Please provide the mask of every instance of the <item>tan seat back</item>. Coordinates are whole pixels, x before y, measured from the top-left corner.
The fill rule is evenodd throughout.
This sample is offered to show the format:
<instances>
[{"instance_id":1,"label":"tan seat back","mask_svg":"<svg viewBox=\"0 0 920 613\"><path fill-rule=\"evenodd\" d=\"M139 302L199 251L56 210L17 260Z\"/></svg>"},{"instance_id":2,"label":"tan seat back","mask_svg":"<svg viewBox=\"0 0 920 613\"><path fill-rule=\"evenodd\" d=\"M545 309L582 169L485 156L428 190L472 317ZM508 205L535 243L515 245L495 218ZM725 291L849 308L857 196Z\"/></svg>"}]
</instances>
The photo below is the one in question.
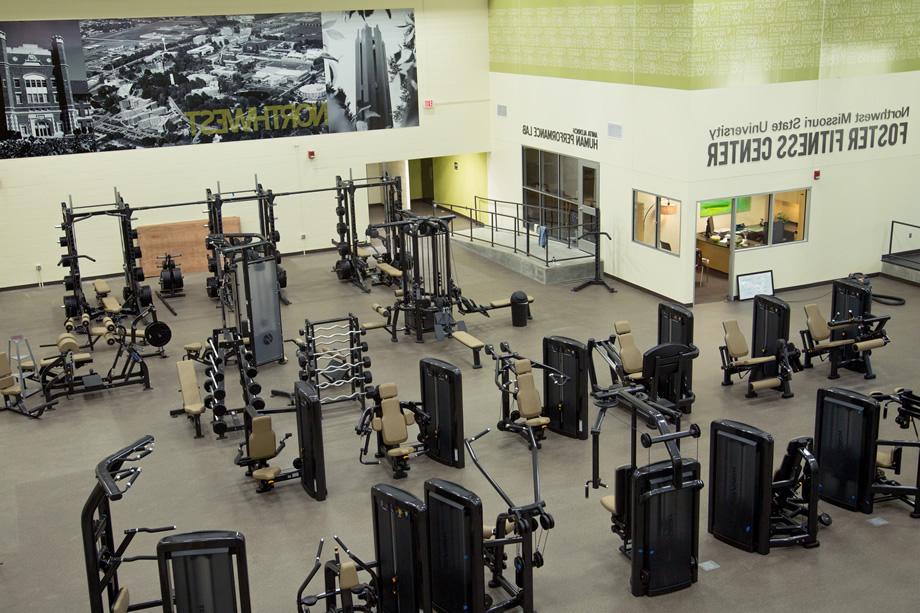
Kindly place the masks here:
<instances>
[{"instance_id":1,"label":"tan seat back","mask_svg":"<svg viewBox=\"0 0 920 613\"><path fill-rule=\"evenodd\" d=\"M249 457L254 460L265 460L274 457L276 449L276 437L272 427L271 416L261 416L253 419L251 426L251 432L249 438Z\"/></svg>"},{"instance_id":2,"label":"tan seat back","mask_svg":"<svg viewBox=\"0 0 920 613\"><path fill-rule=\"evenodd\" d=\"M350 590L360 584L358 576L357 567L355 563L351 561L346 561L341 563L339 576L340 588L343 590Z\"/></svg>"},{"instance_id":3,"label":"tan seat back","mask_svg":"<svg viewBox=\"0 0 920 613\"><path fill-rule=\"evenodd\" d=\"M186 407L202 404L202 402L193 360L181 360L176 363L183 405Z\"/></svg>"},{"instance_id":4,"label":"tan seat back","mask_svg":"<svg viewBox=\"0 0 920 613\"><path fill-rule=\"evenodd\" d=\"M12 374L11 365L8 354L4 352L0 352L0 389L4 389L10 387L15 384L15 380Z\"/></svg>"},{"instance_id":5,"label":"tan seat back","mask_svg":"<svg viewBox=\"0 0 920 613\"><path fill-rule=\"evenodd\" d=\"M725 344L729 354L733 359L737 359L746 356L749 352L746 339L741 331L737 320L723 321L724 336Z\"/></svg>"},{"instance_id":6,"label":"tan seat back","mask_svg":"<svg viewBox=\"0 0 920 613\"><path fill-rule=\"evenodd\" d=\"M821 312L819 307L815 304L808 304L804 307L806 315L806 321L807 327L811 336L814 341L823 341L827 339L831 336L831 332L826 320Z\"/></svg>"},{"instance_id":7,"label":"tan seat back","mask_svg":"<svg viewBox=\"0 0 920 613\"><path fill-rule=\"evenodd\" d=\"M542 401L539 393L536 388L533 376L532 367L530 360L524 359L519 359L514 362L513 367L516 374L516 381L517 389L516 398L518 411L523 419L530 419L538 417L542 415Z\"/></svg>"},{"instance_id":8,"label":"tan seat back","mask_svg":"<svg viewBox=\"0 0 920 613\"><path fill-rule=\"evenodd\" d=\"M398 390L396 384L388 383L378 386L378 392L380 396L380 421L381 433L384 445L389 446L399 445L408 439L407 419L399 407Z\"/></svg>"},{"instance_id":9,"label":"tan seat back","mask_svg":"<svg viewBox=\"0 0 920 613\"><path fill-rule=\"evenodd\" d=\"M634 337L631 332L631 326L629 322L625 320L621 320L614 323L614 327L620 348L620 356L625 370L628 375L642 371L643 356L636 343Z\"/></svg>"}]
</instances>

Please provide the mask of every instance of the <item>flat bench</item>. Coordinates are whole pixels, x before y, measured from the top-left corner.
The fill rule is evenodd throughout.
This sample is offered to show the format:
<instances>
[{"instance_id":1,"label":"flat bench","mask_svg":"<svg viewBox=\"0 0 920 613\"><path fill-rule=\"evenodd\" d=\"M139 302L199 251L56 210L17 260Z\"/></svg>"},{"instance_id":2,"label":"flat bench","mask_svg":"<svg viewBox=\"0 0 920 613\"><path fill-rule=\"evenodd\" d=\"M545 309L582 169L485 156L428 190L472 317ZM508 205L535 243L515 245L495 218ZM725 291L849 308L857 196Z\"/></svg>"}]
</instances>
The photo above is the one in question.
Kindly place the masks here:
<instances>
[{"instance_id":1,"label":"flat bench","mask_svg":"<svg viewBox=\"0 0 920 613\"><path fill-rule=\"evenodd\" d=\"M202 438L200 418L205 409L201 396L194 361L190 360L181 360L176 363L179 382L179 390L182 401L182 408L170 411L170 415L174 417L184 414L193 421L195 428L195 438Z\"/></svg>"},{"instance_id":2,"label":"flat bench","mask_svg":"<svg viewBox=\"0 0 920 613\"><path fill-rule=\"evenodd\" d=\"M457 330L452 333L451 337L472 350L473 354L474 369L481 369L480 353L486 344L466 331Z\"/></svg>"},{"instance_id":3,"label":"flat bench","mask_svg":"<svg viewBox=\"0 0 920 613\"><path fill-rule=\"evenodd\" d=\"M508 298L491 301L489 304L490 308L494 309L510 307L512 303L510 297ZM534 303L534 297L528 295L527 300L528 304Z\"/></svg>"},{"instance_id":4,"label":"flat bench","mask_svg":"<svg viewBox=\"0 0 920 613\"><path fill-rule=\"evenodd\" d=\"M121 312L122 306L115 297L109 295L105 295L100 297L102 306L106 313L111 313L116 314Z\"/></svg>"}]
</instances>

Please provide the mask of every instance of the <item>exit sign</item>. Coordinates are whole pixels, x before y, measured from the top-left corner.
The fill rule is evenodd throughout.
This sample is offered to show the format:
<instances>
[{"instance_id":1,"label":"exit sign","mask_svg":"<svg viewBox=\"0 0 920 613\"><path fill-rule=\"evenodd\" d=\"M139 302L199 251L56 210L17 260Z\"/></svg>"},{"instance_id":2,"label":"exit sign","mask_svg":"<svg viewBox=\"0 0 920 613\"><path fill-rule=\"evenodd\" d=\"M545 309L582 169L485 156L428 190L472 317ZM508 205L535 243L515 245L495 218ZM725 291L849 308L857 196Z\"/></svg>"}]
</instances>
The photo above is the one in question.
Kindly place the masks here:
<instances>
[{"instance_id":1,"label":"exit sign","mask_svg":"<svg viewBox=\"0 0 920 613\"><path fill-rule=\"evenodd\" d=\"M427 109L433 109L433 100L431 99L425 99L424 102L424 108Z\"/></svg>"}]
</instances>

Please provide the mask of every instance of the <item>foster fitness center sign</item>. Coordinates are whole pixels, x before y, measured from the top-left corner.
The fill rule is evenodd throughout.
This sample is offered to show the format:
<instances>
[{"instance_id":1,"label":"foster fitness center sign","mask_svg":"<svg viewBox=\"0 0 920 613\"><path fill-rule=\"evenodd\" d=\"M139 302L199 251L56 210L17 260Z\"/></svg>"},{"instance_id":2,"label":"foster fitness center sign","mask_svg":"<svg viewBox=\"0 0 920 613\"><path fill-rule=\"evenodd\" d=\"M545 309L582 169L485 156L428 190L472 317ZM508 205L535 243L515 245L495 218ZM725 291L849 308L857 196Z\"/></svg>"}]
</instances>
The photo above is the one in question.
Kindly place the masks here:
<instances>
[{"instance_id":1,"label":"foster fitness center sign","mask_svg":"<svg viewBox=\"0 0 920 613\"><path fill-rule=\"evenodd\" d=\"M741 125L720 125L710 128L706 167L726 166L839 153L849 151L897 147L907 145L910 107L904 106L899 108L889 108L868 112L842 112L829 116L815 117L803 116L777 121L762 120Z\"/></svg>"}]
</instances>

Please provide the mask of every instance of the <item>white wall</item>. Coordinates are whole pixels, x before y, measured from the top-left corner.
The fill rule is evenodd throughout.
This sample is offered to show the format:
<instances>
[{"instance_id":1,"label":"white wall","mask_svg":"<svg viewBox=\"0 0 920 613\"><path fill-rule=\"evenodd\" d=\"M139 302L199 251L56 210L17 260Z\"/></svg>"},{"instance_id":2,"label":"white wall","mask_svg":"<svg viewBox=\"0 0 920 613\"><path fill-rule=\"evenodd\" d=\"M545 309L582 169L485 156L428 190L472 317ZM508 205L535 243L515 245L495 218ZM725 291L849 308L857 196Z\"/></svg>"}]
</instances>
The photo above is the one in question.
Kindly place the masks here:
<instances>
[{"instance_id":1,"label":"white wall","mask_svg":"<svg viewBox=\"0 0 920 613\"><path fill-rule=\"evenodd\" d=\"M920 208L915 204L920 190L920 79L917 72L879 76L691 91L683 91L498 73L492 73L492 154L490 158L490 196L519 202L521 198L521 145L600 161L600 198L603 228L614 235L613 244L605 243L604 271L680 302L693 302L697 201L809 187L808 241L738 252L735 274L773 268L777 288L833 279L855 271L871 273L880 270L880 256L887 250L889 225L892 219L920 224ZM718 167L707 167L708 129L721 125L731 126L766 119L772 122L799 116L819 117L842 111L865 112L910 106L914 112L906 145L892 147ZM633 188L681 200L681 252L679 258L632 241L632 193ZM599 149L594 151L523 135L521 124L534 124L563 131L578 127L595 130L600 136ZM623 140L607 138L607 122L623 124ZM495 104L507 105L508 117L497 117ZM811 178L814 169L822 170L819 182Z\"/></svg>"},{"instance_id":2,"label":"white wall","mask_svg":"<svg viewBox=\"0 0 920 613\"><path fill-rule=\"evenodd\" d=\"M6 221L0 228L0 240L5 255L0 273L0 288L37 282L36 264L42 264L45 281L60 279L63 273L55 266L61 252L53 226L60 223L60 202L72 194L76 204L110 202L116 185L130 204L137 206L199 199L219 181L224 189L250 188L256 173L264 186L277 192L333 186L337 174L363 176L368 163L488 150L488 29L486 0L415 0L398 3L364 0L353 5L359 8L410 7L416 8L419 99L434 99L433 110L420 110L420 127L404 129L128 151L0 161L0 207ZM233 0L195 2L194 6L175 0L162 0L154 5L127 4L114 1L25 3L3 8L3 19L87 18L92 17L249 13L253 3ZM281 248L285 252L329 247L336 219L332 195L325 194L278 199L278 226L282 235ZM121 260L115 222L95 219L77 226L80 251L97 258L97 263L86 262L81 267L85 276L120 272ZM326 0L272 0L258 3L259 12L340 10L343 3ZM205 218L199 206L138 214L137 225ZM245 232L257 217L243 205L227 208L227 215L241 214ZM307 160L307 150L315 150L317 159ZM367 211L359 206L359 225Z\"/></svg>"},{"instance_id":3,"label":"white wall","mask_svg":"<svg viewBox=\"0 0 920 613\"><path fill-rule=\"evenodd\" d=\"M489 185L491 197L516 202L522 199L521 145L600 162L599 195L602 228L613 236L613 241L604 241L602 254L605 272L682 302L692 302L693 251L684 248L692 243L693 232L688 231L688 139L680 137L687 131L687 93L683 91L538 77L491 73L493 105L490 109L492 132ZM681 254L677 256L632 241L632 189L637 189L679 200L683 203L681 242ZM522 124L564 131L580 128L597 132L599 136L598 150L522 135ZM607 137L607 122L622 124L624 128L622 140ZM497 117L496 104L507 105L508 117Z\"/></svg>"}]
</instances>

